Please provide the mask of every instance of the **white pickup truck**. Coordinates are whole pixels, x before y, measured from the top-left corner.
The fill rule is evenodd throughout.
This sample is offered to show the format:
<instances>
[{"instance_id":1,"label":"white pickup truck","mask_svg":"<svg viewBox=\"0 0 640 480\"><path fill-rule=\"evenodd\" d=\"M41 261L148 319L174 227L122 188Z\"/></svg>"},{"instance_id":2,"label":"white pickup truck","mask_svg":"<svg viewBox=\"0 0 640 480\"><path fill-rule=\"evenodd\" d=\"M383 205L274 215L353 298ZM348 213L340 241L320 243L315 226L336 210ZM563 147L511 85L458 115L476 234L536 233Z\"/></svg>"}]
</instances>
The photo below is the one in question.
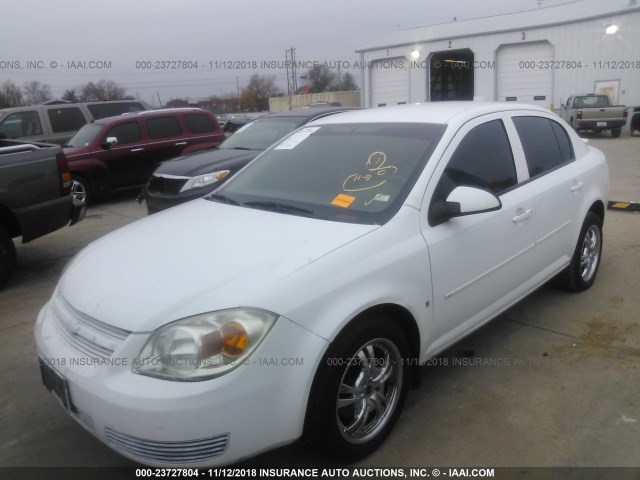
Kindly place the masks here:
<instances>
[{"instance_id":1,"label":"white pickup truck","mask_svg":"<svg viewBox=\"0 0 640 480\"><path fill-rule=\"evenodd\" d=\"M569 97L567 101L557 113L578 132L590 130L599 133L606 130L611 130L612 136L617 138L621 135L622 127L626 124L627 118L627 113L624 106L611 106L607 95L588 94L584 95L577 95Z\"/></svg>"}]
</instances>

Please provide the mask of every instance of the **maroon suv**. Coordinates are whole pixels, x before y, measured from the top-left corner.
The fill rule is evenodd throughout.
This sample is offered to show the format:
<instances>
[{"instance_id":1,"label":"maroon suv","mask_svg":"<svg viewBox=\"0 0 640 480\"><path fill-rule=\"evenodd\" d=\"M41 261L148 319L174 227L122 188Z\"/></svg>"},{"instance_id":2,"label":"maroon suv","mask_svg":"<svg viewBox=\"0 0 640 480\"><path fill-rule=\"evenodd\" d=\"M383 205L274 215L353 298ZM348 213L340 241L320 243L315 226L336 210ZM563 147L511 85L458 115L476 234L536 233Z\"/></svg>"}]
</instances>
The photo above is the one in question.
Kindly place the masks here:
<instances>
[{"instance_id":1,"label":"maroon suv","mask_svg":"<svg viewBox=\"0 0 640 480\"><path fill-rule=\"evenodd\" d=\"M65 147L65 152L73 178L72 194L87 203L96 196L114 189L131 187L145 184L157 165L162 161L199 150L216 147L224 140L225 136L214 115L206 111L195 108L182 108L129 113L114 117L105 118L83 126L71 139Z\"/></svg>"}]
</instances>

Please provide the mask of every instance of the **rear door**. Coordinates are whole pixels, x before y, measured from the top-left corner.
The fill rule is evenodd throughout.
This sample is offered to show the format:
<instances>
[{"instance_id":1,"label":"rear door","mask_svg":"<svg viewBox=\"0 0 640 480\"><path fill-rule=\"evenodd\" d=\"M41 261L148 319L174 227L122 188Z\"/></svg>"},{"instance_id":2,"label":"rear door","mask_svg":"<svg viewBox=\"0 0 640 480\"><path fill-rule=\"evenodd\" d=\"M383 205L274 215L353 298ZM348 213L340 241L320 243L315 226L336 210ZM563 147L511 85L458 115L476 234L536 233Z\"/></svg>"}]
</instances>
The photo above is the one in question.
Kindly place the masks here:
<instances>
[{"instance_id":1,"label":"rear door","mask_svg":"<svg viewBox=\"0 0 640 480\"><path fill-rule=\"evenodd\" d=\"M175 114L169 114L164 116L148 118L142 117L144 122L147 136L147 142L144 147L147 154L145 157L147 161L145 165L144 181L146 181L159 163L166 160L179 156L188 143L184 130Z\"/></svg>"},{"instance_id":2,"label":"rear door","mask_svg":"<svg viewBox=\"0 0 640 480\"><path fill-rule=\"evenodd\" d=\"M571 141L563 125L556 120L530 112L513 114L512 119L518 138L514 140L515 151L523 155L526 161L529 187L534 203L535 214L534 219L535 241L540 270L535 281L539 282L569 263L574 247L574 232L578 227L574 223L582 221L578 218L578 209L584 181L583 174L576 161Z\"/></svg>"}]
</instances>

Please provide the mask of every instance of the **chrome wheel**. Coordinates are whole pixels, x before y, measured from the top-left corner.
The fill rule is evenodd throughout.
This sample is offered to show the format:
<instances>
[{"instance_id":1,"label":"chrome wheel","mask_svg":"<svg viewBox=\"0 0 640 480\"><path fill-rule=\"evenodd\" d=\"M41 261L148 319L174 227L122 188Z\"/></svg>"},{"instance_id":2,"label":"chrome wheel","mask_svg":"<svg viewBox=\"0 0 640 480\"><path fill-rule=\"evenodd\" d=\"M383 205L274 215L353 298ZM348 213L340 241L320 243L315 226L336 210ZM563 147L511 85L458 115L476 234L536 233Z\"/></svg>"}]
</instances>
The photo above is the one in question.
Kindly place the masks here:
<instances>
[{"instance_id":1,"label":"chrome wheel","mask_svg":"<svg viewBox=\"0 0 640 480\"><path fill-rule=\"evenodd\" d=\"M591 280L597 270L600 254L601 237L600 230L597 226L593 225L586 231L582 244L580 260L580 273L583 281L588 282Z\"/></svg>"},{"instance_id":2,"label":"chrome wheel","mask_svg":"<svg viewBox=\"0 0 640 480\"><path fill-rule=\"evenodd\" d=\"M336 417L341 435L348 442L354 444L364 443L377 435L386 426L397 406L403 381L402 356L395 344L386 339L379 338L369 341L363 345L352 358L348 360L347 367L340 382L336 405Z\"/></svg>"},{"instance_id":3,"label":"chrome wheel","mask_svg":"<svg viewBox=\"0 0 640 480\"><path fill-rule=\"evenodd\" d=\"M86 185L81 181L75 178L73 178L71 186L71 196L75 199L80 200L86 203L88 194Z\"/></svg>"}]
</instances>

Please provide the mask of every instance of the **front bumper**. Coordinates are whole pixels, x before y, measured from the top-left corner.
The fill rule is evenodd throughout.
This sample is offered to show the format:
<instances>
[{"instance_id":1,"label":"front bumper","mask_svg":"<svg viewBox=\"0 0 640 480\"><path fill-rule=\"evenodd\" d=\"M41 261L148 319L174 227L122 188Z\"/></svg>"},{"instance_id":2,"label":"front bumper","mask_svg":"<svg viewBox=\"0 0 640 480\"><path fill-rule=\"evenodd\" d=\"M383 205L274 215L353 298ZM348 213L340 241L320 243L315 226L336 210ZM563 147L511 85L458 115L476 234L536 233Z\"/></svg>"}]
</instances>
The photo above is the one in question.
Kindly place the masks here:
<instances>
[{"instance_id":1,"label":"front bumper","mask_svg":"<svg viewBox=\"0 0 640 480\"><path fill-rule=\"evenodd\" d=\"M34 328L38 356L63 377L68 389L70 415L105 444L127 457L145 464L157 466L187 466L200 467L226 464L296 440L302 433L309 390L319 361L327 347L326 341L282 317L278 319L264 341L245 363L223 376L202 382L174 382L139 375L132 372L131 367L150 333L129 333L107 358L98 358L69 335L53 313L51 303L56 302L55 298L41 310Z\"/></svg>"}]
</instances>

